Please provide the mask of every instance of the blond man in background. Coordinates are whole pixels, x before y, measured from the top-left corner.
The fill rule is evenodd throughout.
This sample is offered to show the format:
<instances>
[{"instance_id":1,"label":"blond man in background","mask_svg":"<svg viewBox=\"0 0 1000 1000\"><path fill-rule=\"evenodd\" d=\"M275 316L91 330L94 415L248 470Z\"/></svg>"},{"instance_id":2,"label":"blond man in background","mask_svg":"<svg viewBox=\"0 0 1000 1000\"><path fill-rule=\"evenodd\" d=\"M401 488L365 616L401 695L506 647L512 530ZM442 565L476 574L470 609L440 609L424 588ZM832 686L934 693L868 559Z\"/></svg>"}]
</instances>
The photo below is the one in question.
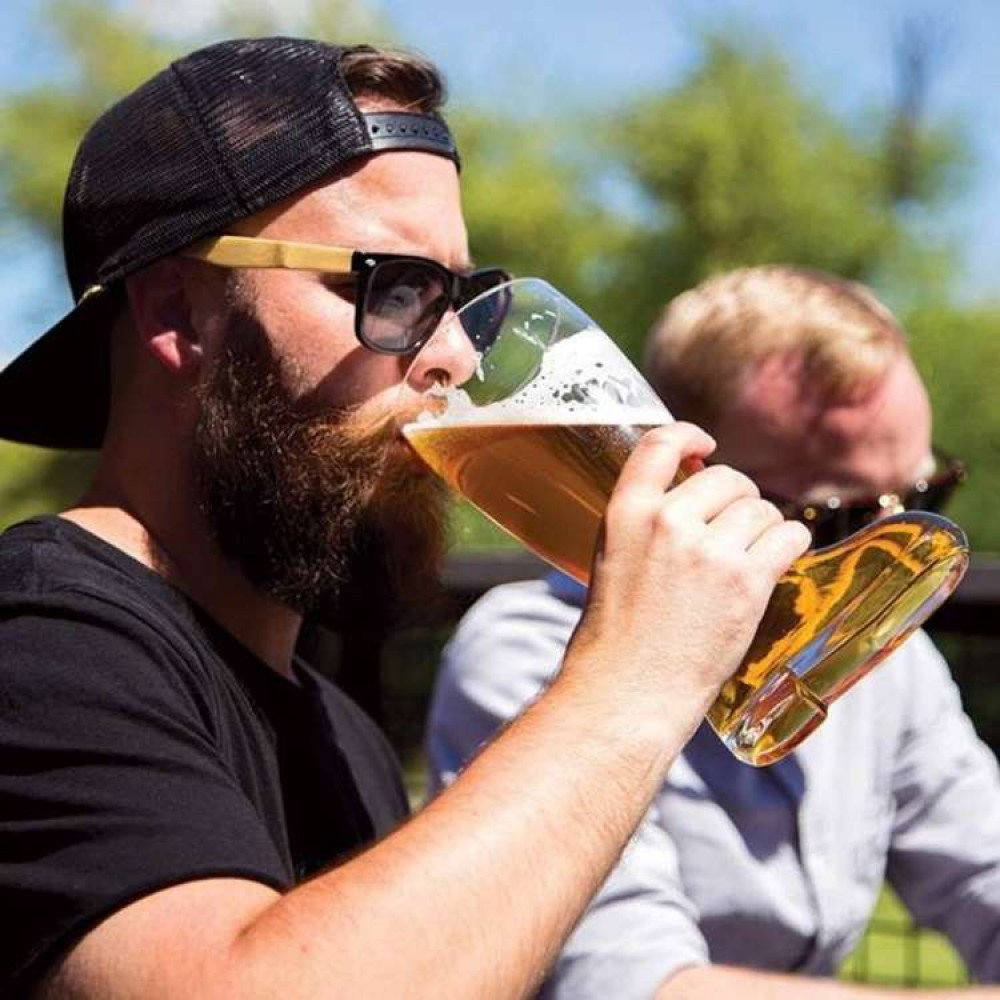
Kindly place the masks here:
<instances>
[{"instance_id":1,"label":"blond man in background","mask_svg":"<svg viewBox=\"0 0 1000 1000\"><path fill-rule=\"evenodd\" d=\"M834 708L825 724L788 759L759 771L735 760L704 724L671 770L630 848L567 944L543 992L560 1000L738 995L742 998L854 997L870 988L787 974L832 975L863 934L884 881L889 881L920 923L945 932L961 953L974 978L992 983L1000 979L1000 784L995 757L975 736L946 665L925 634L918 633ZM646 357L647 374L676 417L703 425L719 442L714 458L746 472L774 503L811 526L816 544L827 545L887 512L910 508L937 509L963 477L961 465L932 448L930 404L897 320L865 287L823 274L782 266L737 271L706 282L672 301L652 331ZM560 574L498 588L472 607L446 651L430 718L429 750L436 781L446 785L495 728L529 702L555 675L584 599L584 589Z\"/></svg>"}]
</instances>

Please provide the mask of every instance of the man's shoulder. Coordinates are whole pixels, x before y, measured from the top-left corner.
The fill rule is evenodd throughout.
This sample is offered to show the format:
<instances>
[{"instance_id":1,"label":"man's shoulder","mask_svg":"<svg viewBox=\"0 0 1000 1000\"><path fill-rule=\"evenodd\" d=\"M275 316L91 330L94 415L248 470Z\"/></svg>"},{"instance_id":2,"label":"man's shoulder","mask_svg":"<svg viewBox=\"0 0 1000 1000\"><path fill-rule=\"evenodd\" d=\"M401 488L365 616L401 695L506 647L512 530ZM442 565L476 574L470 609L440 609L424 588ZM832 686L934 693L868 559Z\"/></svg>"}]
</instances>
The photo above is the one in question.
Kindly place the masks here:
<instances>
[{"instance_id":1,"label":"man's shoulder","mask_svg":"<svg viewBox=\"0 0 1000 1000\"><path fill-rule=\"evenodd\" d=\"M888 788L901 750L911 732L922 729L928 720L959 706L959 696L946 662L926 633L919 629L832 705L827 719L794 753L793 757L803 769L807 784L826 789L831 802L859 794L866 788L873 797Z\"/></svg>"},{"instance_id":2,"label":"man's shoulder","mask_svg":"<svg viewBox=\"0 0 1000 1000\"><path fill-rule=\"evenodd\" d=\"M115 675L141 671L143 662L155 666L200 664L204 660L195 613L182 596L154 572L75 525L58 517L43 517L17 524L0 535L0 655L7 681L13 682L19 674L29 682L50 674L67 679L66 663L101 665L100 676L110 682ZM74 671L76 677L95 676L94 672Z\"/></svg>"},{"instance_id":3,"label":"man's shoulder","mask_svg":"<svg viewBox=\"0 0 1000 1000\"><path fill-rule=\"evenodd\" d=\"M833 708L834 713L841 706L841 715L849 715L869 726L882 729L902 721L915 707L928 699L937 700L943 690L952 690L954 686L947 663L927 633L917 629L908 639L859 681Z\"/></svg>"},{"instance_id":4,"label":"man's shoulder","mask_svg":"<svg viewBox=\"0 0 1000 1000\"><path fill-rule=\"evenodd\" d=\"M60 563L63 554L53 517L34 519L16 524L0 534L0 600L19 594L32 594L39 590L46 575L44 566L48 562Z\"/></svg>"},{"instance_id":5,"label":"man's shoulder","mask_svg":"<svg viewBox=\"0 0 1000 1000\"><path fill-rule=\"evenodd\" d=\"M547 578L522 581L497 586L481 596L463 616L445 650L445 661L472 659L481 665L484 652L500 655L515 652L519 659L528 659L555 646L564 646L580 618L580 606L562 597Z\"/></svg>"},{"instance_id":6,"label":"man's shoulder","mask_svg":"<svg viewBox=\"0 0 1000 1000\"><path fill-rule=\"evenodd\" d=\"M560 663L567 644L580 616L580 607L562 597L547 578L505 584L489 590L466 612L444 650L438 690L443 691L453 684L466 691L478 686L484 696L487 689L519 703L553 675Z\"/></svg>"},{"instance_id":7,"label":"man's shoulder","mask_svg":"<svg viewBox=\"0 0 1000 1000\"><path fill-rule=\"evenodd\" d=\"M786 770L802 768L808 782L823 786L834 799L836 787L861 784L864 777L856 765L863 761L862 771L874 772L891 766L903 731L923 703L940 699L954 687L946 663L928 635L920 629L831 706L828 718L788 759ZM703 786L701 773L711 773L710 787L752 786L746 767L721 750L721 743L704 724L670 771L668 782L669 787ZM845 761L851 761L853 766L845 767ZM781 765L771 769L780 773Z\"/></svg>"},{"instance_id":8,"label":"man's shoulder","mask_svg":"<svg viewBox=\"0 0 1000 1000\"><path fill-rule=\"evenodd\" d=\"M151 583L143 578L154 574L130 557L73 523L57 516L47 515L15 524L0 535L0 607L54 599L58 594L103 595L117 591L123 594L142 592Z\"/></svg>"}]
</instances>

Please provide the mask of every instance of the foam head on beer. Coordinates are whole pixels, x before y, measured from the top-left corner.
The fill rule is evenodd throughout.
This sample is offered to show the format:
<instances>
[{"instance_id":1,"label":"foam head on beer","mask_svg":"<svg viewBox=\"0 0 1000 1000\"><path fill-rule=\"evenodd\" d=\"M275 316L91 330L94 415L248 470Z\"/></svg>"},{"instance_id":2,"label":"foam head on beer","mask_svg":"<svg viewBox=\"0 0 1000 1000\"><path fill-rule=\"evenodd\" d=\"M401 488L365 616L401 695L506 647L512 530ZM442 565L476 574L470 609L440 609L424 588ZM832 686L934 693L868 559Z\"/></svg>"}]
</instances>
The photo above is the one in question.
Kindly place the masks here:
<instances>
[{"instance_id":1,"label":"foam head on beer","mask_svg":"<svg viewBox=\"0 0 1000 1000\"><path fill-rule=\"evenodd\" d=\"M476 372L464 386L438 386L429 391L430 405L416 418L421 427L465 424L566 423L635 424L639 415L646 424L660 425L672 419L663 403L616 345L599 328L591 327L558 341L549 347L528 336L521 336L522 342L534 346L541 361L527 380L517 380L511 392L484 405L477 403L477 384L494 377L496 369L489 365L490 353L504 349L500 341L481 359ZM515 328L507 337L519 336Z\"/></svg>"}]
</instances>

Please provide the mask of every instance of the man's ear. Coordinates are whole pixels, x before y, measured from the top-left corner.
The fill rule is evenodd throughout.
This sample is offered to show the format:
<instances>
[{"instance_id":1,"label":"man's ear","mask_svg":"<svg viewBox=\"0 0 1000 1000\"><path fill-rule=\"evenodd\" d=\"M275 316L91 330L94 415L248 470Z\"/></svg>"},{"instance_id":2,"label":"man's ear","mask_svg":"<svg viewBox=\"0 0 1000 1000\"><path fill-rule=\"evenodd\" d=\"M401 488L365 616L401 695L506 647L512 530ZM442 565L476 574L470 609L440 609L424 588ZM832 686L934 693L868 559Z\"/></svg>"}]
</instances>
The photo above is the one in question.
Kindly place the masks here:
<instances>
[{"instance_id":1,"label":"man's ear","mask_svg":"<svg viewBox=\"0 0 1000 1000\"><path fill-rule=\"evenodd\" d=\"M157 261L126 279L125 283L131 315L143 349L148 350L159 363L170 372L183 377L196 375L203 364L206 352L205 338L207 333L203 317L195 300L199 290L187 262L169 257Z\"/></svg>"}]
</instances>

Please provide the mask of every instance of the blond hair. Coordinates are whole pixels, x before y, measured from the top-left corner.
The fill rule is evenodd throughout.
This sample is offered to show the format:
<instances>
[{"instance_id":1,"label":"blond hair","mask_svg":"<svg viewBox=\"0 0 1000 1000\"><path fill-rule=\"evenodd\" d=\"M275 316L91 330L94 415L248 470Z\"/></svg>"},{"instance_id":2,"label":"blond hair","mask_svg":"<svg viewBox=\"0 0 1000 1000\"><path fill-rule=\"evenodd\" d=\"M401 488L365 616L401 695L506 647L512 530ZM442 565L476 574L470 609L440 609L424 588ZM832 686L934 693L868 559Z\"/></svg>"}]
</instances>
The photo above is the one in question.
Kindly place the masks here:
<instances>
[{"instance_id":1,"label":"blond hair","mask_svg":"<svg viewBox=\"0 0 1000 1000\"><path fill-rule=\"evenodd\" d=\"M736 398L743 378L762 361L776 354L798 354L815 393L834 401L844 401L882 375L906 347L905 334L894 316L865 286L821 272L784 266L768 266L737 270L706 281L671 301L651 330L645 357L646 375L676 417L694 421L712 430L728 402Z\"/></svg>"}]
</instances>

